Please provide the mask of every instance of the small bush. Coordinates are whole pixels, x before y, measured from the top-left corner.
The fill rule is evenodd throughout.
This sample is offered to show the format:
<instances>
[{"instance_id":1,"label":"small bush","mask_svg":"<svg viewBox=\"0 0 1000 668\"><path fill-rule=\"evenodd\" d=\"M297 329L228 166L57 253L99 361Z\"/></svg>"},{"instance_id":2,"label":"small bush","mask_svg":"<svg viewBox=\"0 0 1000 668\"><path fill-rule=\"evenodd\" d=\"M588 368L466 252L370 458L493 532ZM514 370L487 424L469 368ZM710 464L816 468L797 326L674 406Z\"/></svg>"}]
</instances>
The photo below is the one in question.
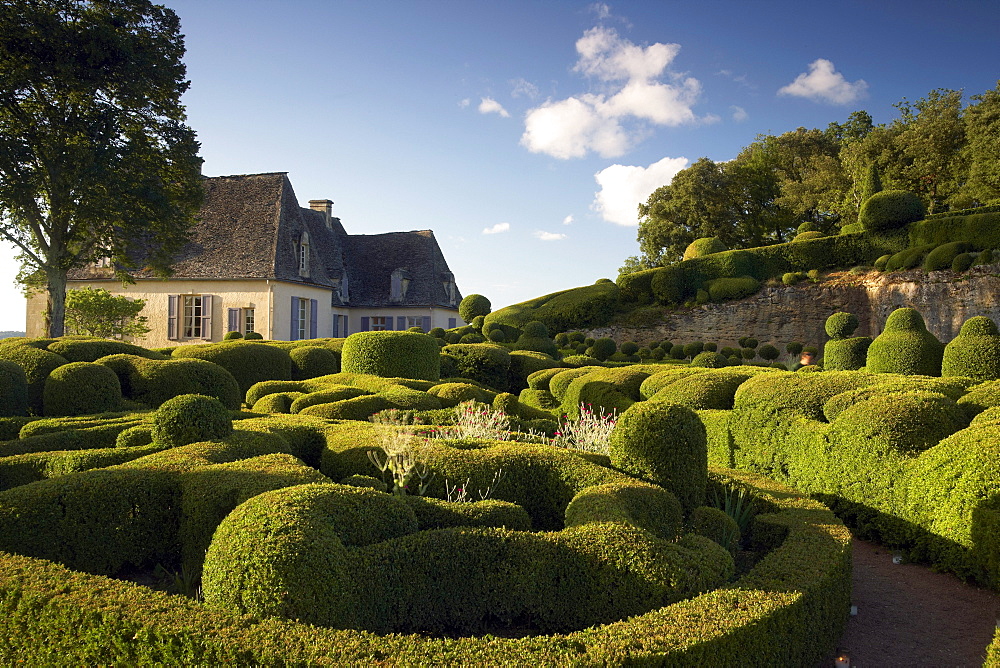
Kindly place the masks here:
<instances>
[{"instance_id":1,"label":"small bush","mask_svg":"<svg viewBox=\"0 0 1000 668\"><path fill-rule=\"evenodd\" d=\"M901 227L909 223L922 219L926 213L923 204L913 192L898 190L884 190L873 195L862 203L859 213L858 221L867 232L880 232Z\"/></svg>"},{"instance_id":2,"label":"small bush","mask_svg":"<svg viewBox=\"0 0 1000 668\"><path fill-rule=\"evenodd\" d=\"M187 394L175 397L163 403L154 414L152 424L152 436L155 443L177 447L192 443L208 440L222 439L232 433L232 419L230 413L218 399L202 395Z\"/></svg>"},{"instance_id":3,"label":"small bush","mask_svg":"<svg viewBox=\"0 0 1000 668\"><path fill-rule=\"evenodd\" d=\"M692 530L697 534L712 540L730 552L735 553L739 547L741 535L739 526L735 520L722 510L708 506L702 506L695 509L691 514L690 522Z\"/></svg>"},{"instance_id":4,"label":"small bush","mask_svg":"<svg viewBox=\"0 0 1000 668\"><path fill-rule=\"evenodd\" d=\"M249 332L244 336L244 340L262 340L263 338L262 334L255 332Z\"/></svg>"},{"instance_id":5,"label":"small bush","mask_svg":"<svg viewBox=\"0 0 1000 668\"><path fill-rule=\"evenodd\" d=\"M724 244L716 237L704 237L695 240L688 245L683 254L683 259L686 260L720 252L728 250Z\"/></svg>"},{"instance_id":6,"label":"small bush","mask_svg":"<svg viewBox=\"0 0 1000 668\"><path fill-rule=\"evenodd\" d=\"M951 270L957 273L963 273L969 269L974 263L973 256L969 253L961 253L955 257L951 265Z\"/></svg>"},{"instance_id":7,"label":"small bush","mask_svg":"<svg viewBox=\"0 0 1000 668\"><path fill-rule=\"evenodd\" d=\"M1000 332L993 320L984 316L976 316L967 320L963 325L958 336L946 345L944 350L941 369L941 376L965 376L982 381L1000 379Z\"/></svg>"},{"instance_id":8,"label":"small bush","mask_svg":"<svg viewBox=\"0 0 1000 668\"><path fill-rule=\"evenodd\" d=\"M345 341L342 351L342 368L344 372L367 374L392 378L408 378L435 381L440 378L440 351L449 352L450 345L441 350L432 337L423 334L401 331L369 331L351 334Z\"/></svg>"},{"instance_id":9,"label":"small bush","mask_svg":"<svg viewBox=\"0 0 1000 668\"><path fill-rule=\"evenodd\" d=\"M464 297L459 305L459 316L466 322L471 323L476 317L485 316L491 313L491 304L489 299L479 294L471 294Z\"/></svg>"},{"instance_id":10,"label":"small bush","mask_svg":"<svg viewBox=\"0 0 1000 668\"><path fill-rule=\"evenodd\" d=\"M941 363L944 347L933 334L927 331L925 323L919 312L911 308L900 308L892 312L886 320L884 331L871 343L867 351L866 366L868 371L876 373L896 373L914 375L941 376Z\"/></svg>"},{"instance_id":11,"label":"small bush","mask_svg":"<svg viewBox=\"0 0 1000 668\"><path fill-rule=\"evenodd\" d=\"M781 279L783 284L787 286L793 286L800 282L800 281L804 279L804 274L801 272L787 272L783 274Z\"/></svg>"},{"instance_id":12,"label":"small bush","mask_svg":"<svg viewBox=\"0 0 1000 668\"><path fill-rule=\"evenodd\" d=\"M972 245L964 241L955 241L940 245L935 248L926 255L923 264L924 271L937 271L950 269L954 261L958 255L965 254L972 250Z\"/></svg>"},{"instance_id":13,"label":"small bush","mask_svg":"<svg viewBox=\"0 0 1000 668\"><path fill-rule=\"evenodd\" d=\"M851 338L836 338L829 341L824 345L823 364L825 370L857 370L863 368L867 362L867 352L873 340L869 337L853 337Z\"/></svg>"},{"instance_id":14,"label":"small bush","mask_svg":"<svg viewBox=\"0 0 1000 668\"><path fill-rule=\"evenodd\" d=\"M892 255L887 254L879 257L875 260L874 264L874 268L879 271L886 271L886 266Z\"/></svg>"},{"instance_id":15,"label":"small bush","mask_svg":"<svg viewBox=\"0 0 1000 668\"><path fill-rule=\"evenodd\" d=\"M797 234L792 240L793 244L795 242L809 241L807 240L821 238L825 236L822 232L818 231L805 231Z\"/></svg>"},{"instance_id":16,"label":"small bush","mask_svg":"<svg viewBox=\"0 0 1000 668\"><path fill-rule=\"evenodd\" d=\"M844 312L837 312L828 317L825 323L825 329L828 336L834 339L840 339L849 337L855 331L859 325L859 320L855 314Z\"/></svg>"},{"instance_id":17,"label":"small bush","mask_svg":"<svg viewBox=\"0 0 1000 668\"><path fill-rule=\"evenodd\" d=\"M227 341L230 340L242 339L243 337L241 333L237 331L230 331L223 336L223 340Z\"/></svg>"},{"instance_id":18,"label":"small bush","mask_svg":"<svg viewBox=\"0 0 1000 668\"><path fill-rule=\"evenodd\" d=\"M23 369L16 363L0 359L0 417L19 416L26 415L28 410L28 389L27 378Z\"/></svg>"}]
</instances>

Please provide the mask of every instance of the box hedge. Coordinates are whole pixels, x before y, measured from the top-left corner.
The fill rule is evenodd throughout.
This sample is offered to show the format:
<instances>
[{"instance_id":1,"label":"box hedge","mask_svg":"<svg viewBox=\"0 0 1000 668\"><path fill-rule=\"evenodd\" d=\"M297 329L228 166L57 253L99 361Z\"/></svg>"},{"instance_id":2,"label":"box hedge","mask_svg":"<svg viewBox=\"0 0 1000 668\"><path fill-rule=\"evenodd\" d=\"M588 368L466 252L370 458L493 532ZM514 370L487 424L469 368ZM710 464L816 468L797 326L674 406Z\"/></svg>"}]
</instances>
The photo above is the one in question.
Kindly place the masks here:
<instances>
[{"instance_id":1,"label":"box hedge","mask_svg":"<svg viewBox=\"0 0 1000 668\"><path fill-rule=\"evenodd\" d=\"M43 412L43 398L45 383L52 371L61 366L70 363L65 358L32 345L30 340L24 340L0 345L0 359L18 364L24 371L27 383L28 406L30 411L40 416Z\"/></svg>"},{"instance_id":2,"label":"box hedge","mask_svg":"<svg viewBox=\"0 0 1000 668\"><path fill-rule=\"evenodd\" d=\"M990 318L983 316L974 316L963 323L958 336L951 340L944 348L941 370L941 376L961 376L973 378L982 381L1000 379L1000 332L995 324Z\"/></svg>"},{"instance_id":3,"label":"box hedge","mask_svg":"<svg viewBox=\"0 0 1000 668\"><path fill-rule=\"evenodd\" d=\"M267 380L291 380L292 364L289 352L278 347L246 340L236 340L210 344L180 346L173 351L172 357L176 359L193 358L205 360L220 366L231 374L237 381L240 394L244 395L251 386L257 382Z\"/></svg>"},{"instance_id":4,"label":"box hedge","mask_svg":"<svg viewBox=\"0 0 1000 668\"><path fill-rule=\"evenodd\" d=\"M494 311L485 317L485 324L492 323L520 328L532 321L541 321L551 333L604 325L613 317L620 300L620 288L611 281L599 281L593 285L580 287L549 294Z\"/></svg>"},{"instance_id":5,"label":"box hedge","mask_svg":"<svg viewBox=\"0 0 1000 668\"><path fill-rule=\"evenodd\" d=\"M923 318L914 308L900 308L893 311L886 320L883 332L873 340L868 349L866 361L867 370L876 373L895 373L940 376L944 347L936 337L927 330Z\"/></svg>"},{"instance_id":6,"label":"box hedge","mask_svg":"<svg viewBox=\"0 0 1000 668\"><path fill-rule=\"evenodd\" d=\"M47 350L57 354L72 362L94 362L103 357L115 354L125 354L134 355L151 359L167 359L166 355L136 345L110 339L68 338L60 338L47 346Z\"/></svg>"},{"instance_id":7,"label":"box hedge","mask_svg":"<svg viewBox=\"0 0 1000 668\"><path fill-rule=\"evenodd\" d=\"M0 359L0 417L21 416L26 415L28 410L28 384L26 375L22 367L14 362Z\"/></svg>"},{"instance_id":8,"label":"box hedge","mask_svg":"<svg viewBox=\"0 0 1000 668\"><path fill-rule=\"evenodd\" d=\"M495 344L450 344L441 349L442 352L454 358L458 377L465 378L488 386L495 391L505 391L508 386L509 378L509 370L511 365L510 352L502 346Z\"/></svg>"},{"instance_id":9,"label":"box hedge","mask_svg":"<svg viewBox=\"0 0 1000 668\"><path fill-rule=\"evenodd\" d=\"M244 394L232 374L220 365L198 358L159 360L147 359L132 355L118 354L98 359L97 363L108 367L117 375L124 397L155 408L171 398L183 394L201 394L217 398L229 409L239 409Z\"/></svg>"}]
</instances>

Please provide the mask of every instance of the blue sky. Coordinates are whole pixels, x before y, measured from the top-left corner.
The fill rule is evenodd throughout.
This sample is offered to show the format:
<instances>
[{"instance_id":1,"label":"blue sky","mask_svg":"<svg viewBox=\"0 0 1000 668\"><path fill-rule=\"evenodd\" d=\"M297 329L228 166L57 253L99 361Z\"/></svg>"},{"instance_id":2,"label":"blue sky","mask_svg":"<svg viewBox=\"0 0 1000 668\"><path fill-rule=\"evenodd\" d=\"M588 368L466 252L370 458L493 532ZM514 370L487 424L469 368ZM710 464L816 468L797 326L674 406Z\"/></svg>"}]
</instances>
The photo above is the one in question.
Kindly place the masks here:
<instances>
[{"instance_id":1,"label":"blue sky","mask_svg":"<svg viewBox=\"0 0 1000 668\"><path fill-rule=\"evenodd\" d=\"M684 1L591 3L555 1L454 2L450 1L164 0L180 16L187 45L189 123L199 134L206 176L287 171L300 202L329 197L350 234L433 229L464 294L484 293L496 308L558 290L614 278L624 258L637 253L635 206L678 170L702 156L728 161L759 133L781 133L801 126L822 128L863 108L879 123L892 121L901 98L919 99L935 88L964 89L968 96L993 88L1000 77L1000 11L993 2L874 2ZM0 329L23 329L23 301L11 281L16 269L9 250L0 255Z\"/></svg>"}]
</instances>

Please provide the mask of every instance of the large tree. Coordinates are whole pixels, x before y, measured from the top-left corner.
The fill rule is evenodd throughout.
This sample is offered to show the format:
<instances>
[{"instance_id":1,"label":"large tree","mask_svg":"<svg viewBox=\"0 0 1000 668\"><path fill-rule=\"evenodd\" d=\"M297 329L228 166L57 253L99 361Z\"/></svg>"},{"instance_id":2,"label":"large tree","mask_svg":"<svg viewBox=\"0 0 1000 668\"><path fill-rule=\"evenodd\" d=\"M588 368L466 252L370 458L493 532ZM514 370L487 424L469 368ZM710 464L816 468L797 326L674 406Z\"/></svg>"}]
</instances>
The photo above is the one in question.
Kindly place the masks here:
<instances>
[{"instance_id":1,"label":"large tree","mask_svg":"<svg viewBox=\"0 0 1000 668\"><path fill-rule=\"evenodd\" d=\"M0 5L0 236L20 248L24 275L30 275L47 289L49 336L63 334L67 271L106 258L118 277L128 281L133 272L147 269L166 276L173 256L184 242L201 198L199 147L179 99L189 85L182 59L184 46L177 16L170 10L143 0L4 0Z\"/></svg>"},{"instance_id":2,"label":"large tree","mask_svg":"<svg viewBox=\"0 0 1000 668\"><path fill-rule=\"evenodd\" d=\"M968 175L963 187L963 193L973 203L980 204L991 203L1000 203L1000 80L996 87L980 95L972 96L973 103L965 109L964 114L967 141L963 151L964 164L968 166Z\"/></svg>"}]
</instances>

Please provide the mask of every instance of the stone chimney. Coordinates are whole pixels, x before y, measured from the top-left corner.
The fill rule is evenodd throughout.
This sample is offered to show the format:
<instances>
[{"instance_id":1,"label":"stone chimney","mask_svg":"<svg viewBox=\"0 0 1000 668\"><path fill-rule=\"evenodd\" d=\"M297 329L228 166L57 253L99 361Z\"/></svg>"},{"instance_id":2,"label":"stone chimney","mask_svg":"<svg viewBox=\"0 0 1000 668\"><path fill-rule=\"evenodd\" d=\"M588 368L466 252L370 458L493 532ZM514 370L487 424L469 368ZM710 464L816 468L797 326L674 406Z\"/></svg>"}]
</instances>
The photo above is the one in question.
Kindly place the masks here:
<instances>
[{"instance_id":1,"label":"stone chimney","mask_svg":"<svg viewBox=\"0 0 1000 668\"><path fill-rule=\"evenodd\" d=\"M322 212L325 218L325 223L328 228L332 228L332 207L334 203L333 201L327 199L309 200L310 209Z\"/></svg>"}]
</instances>

